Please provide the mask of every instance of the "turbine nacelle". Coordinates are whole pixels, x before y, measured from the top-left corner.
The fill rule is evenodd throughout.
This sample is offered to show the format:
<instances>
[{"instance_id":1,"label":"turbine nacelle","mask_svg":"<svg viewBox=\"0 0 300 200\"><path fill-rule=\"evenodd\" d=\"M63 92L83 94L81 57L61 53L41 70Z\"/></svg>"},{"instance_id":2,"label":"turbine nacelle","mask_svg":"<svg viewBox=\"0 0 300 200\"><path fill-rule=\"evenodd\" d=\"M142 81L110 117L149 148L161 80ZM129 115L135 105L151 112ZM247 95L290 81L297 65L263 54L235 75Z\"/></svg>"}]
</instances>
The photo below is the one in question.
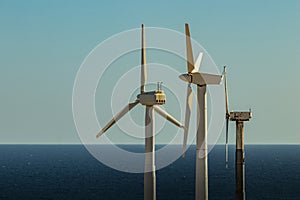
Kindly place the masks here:
<instances>
[{"instance_id":1,"label":"turbine nacelle","mask_svg":"<svg viewBox=\"0 0 300 200\"><path fill-rule=\"evenodd\" d=\"M245 111L241 111L239 112L230 112L229 117L230 120L233 121L249 121L252 117L252 113L250 110L249 112Z\"/></svg>"},{"instance_id":2,"label":"turbine nacelle","mask_svg":"<svg viewBox=\"0 0 300 200\"><path fill-rule=\"evenodd\" d=\"M138 101L143 105L150 106L157 105L161 105L165 104L166 100L166 96L164 92L160 90L154 90L156 91L151 91L142 93L138 95L137 96Z\"/></svg>"},{"instance_id":3,"label":"turbine nacelle","mask_svg":"<svg viewBox=\"0 0 300 200\"><path fill-rule=\"evenodd\" d=\"M181 74L179 77L180 79L186 82L191 83L192 83L192 76L189 72L188 74Z\"/></svg>"},{"instance_id":4,"label":"turbine nacelle","mask_svg":"<svg viewBox=\"0 0 300 200\"><path fill-rule=\"evenodd\" d=\"M215 85L221 84L222 79L222 75L218 75L202 73L198 72L191 72L193 73L182 74L178 77L182 80L186 82L196 84L202 86L202 85L206 85L217 84Z\"/></svg>"}]
</instances>

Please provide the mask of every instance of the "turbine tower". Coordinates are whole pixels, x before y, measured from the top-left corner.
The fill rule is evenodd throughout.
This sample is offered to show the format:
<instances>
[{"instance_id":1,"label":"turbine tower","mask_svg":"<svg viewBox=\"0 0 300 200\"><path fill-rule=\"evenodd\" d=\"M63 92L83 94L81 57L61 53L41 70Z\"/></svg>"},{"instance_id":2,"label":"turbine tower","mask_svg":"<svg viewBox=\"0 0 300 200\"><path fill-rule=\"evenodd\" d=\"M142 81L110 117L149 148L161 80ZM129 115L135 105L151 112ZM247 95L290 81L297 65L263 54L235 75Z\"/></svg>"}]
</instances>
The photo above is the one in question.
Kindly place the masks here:
<instances>
[{"instance_id":1,"label":"turbine tower","mask_svg":"<svg viewBox=\"0 0 300 200\"><path fill-rule=\"evenodd\" d=\"M198 105L197 118L197 126L196 153L196 177L195 200L208 200L208 174L207 151L207 97L206 86L212 84L220 84L222 79L222 75L217 75L202 73L199 72L201 62L203 54L200 52L195 64L194 61L192 49L189 28L188 24L185 24L186 38L187 65L187 66L188 73L180 75L179 78L184 81L188 82L187 89L186 107L185 126L186 128L184 136L184 140L183 155L184 155L186 148L187 136L190 118L191 109L192 105L192 92L191 83L196 84L197 86L197 101Z\"/></svg>"},{"instance_id":2,"label":"turbine tower","mask_svg":"<svg viewBox=\"0 0 300 200\"><path fill-rule=\"evenodd\" d=\"M145 87L147 79L146 59L145 36L144 26L142 23L142 38L141 61L141 81L140 94L137 95L137 99L133 102L130 103L113 118L97 135L97 139L99 137L114 124L128 112L138 104L146 106L145 119L145 161L144 184L144 200L156 200L156 188L155 165L155 145L154 122L154 110L160 115L180 128L185 128L182 124L169 114L157 105L161 105L165 104L166 98L165 93L161 89L161 81L158 85L157 90L153 91L146 92Z\"/></svg>"},{"instance_id":3,"label":"turbine tower","mask_svg":"<svg viewBox=\"0 0 300 200\"><path fill-rule=\"evenodd\" d=\"M231 121L235 121L236 123L236 149L235 168L236 190L235 195L235 199L238 200L245 200L246 196L245 195L245 176L244 169L245 171L244 144L244 121L249 121L252 116L252 114L251 110L244 112L229 112L228 99L227 81L226 78L226 68L224 65L224 72L223 70L224 79L226 110L226 151L226 167L228 167L228 130L229 120Z\"/></svg>"}]
</instances>

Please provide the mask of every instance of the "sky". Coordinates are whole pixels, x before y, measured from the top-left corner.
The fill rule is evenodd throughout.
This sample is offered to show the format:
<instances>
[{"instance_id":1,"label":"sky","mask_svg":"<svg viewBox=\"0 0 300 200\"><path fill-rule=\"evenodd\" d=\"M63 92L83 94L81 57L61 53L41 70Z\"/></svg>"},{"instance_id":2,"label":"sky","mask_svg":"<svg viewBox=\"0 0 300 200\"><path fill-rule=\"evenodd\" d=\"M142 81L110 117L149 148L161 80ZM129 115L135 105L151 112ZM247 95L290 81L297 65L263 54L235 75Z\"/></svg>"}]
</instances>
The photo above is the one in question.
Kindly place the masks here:
<instances>
[{"instance_id":1,"label":"sky","mask_svg":"<svg viewBox=\"0 0 300 200\"><path fill-rule=\"evenodd\" d=\"M229 65L228 80L230 106L230 110L244 110L251 107L253 112L253 119L245 124L245 143L252 144L300 144L299 126L300 116L300 81L299 77L300 69L300 25L300 1L255 0L244 2L230 0L226 1L149 1L145 2L141 1L60 1L56 0L48 1L9 1L1 0L0 5L0 88L1 95L0 108L0 144L51 144L80 143L73 119L72 110L72 90L77 71L85 58L93 48L109 37L120 32L134 28L139 28L143 22L148 26L169 28L180 32L184 32L184 23L188 22L192 28L192 37L200 43L209 53L221 71L224 64ZM230 141L234 144L234 123L229 127L232 131ZM223 132L218 143L224 143L224 133Z\"/></svg>"}]
</instances>

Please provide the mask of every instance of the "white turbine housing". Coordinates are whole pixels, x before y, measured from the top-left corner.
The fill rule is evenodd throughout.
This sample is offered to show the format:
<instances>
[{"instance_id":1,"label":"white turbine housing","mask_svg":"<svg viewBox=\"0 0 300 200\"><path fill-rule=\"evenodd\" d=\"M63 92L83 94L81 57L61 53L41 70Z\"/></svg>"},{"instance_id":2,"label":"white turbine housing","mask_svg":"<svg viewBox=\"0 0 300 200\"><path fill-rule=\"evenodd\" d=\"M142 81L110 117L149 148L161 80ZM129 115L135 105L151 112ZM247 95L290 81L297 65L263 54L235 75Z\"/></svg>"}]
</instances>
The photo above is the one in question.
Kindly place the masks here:
<instances>
[{"instance_id":1,"label":"white turbine housing","mask_svg":"<svg viewBox=\"0 0 300 200\"><path fill-rule=\"evenodd\" d=\"M137 96L138 99L141 104L144 105L151 106L156 105L160 105L165 104L166 100L166 97L164 92L160 90L155 90L157 91L151 91L142 93Z\"/></svg>"},{"instance_id":2,"label":"white turbine housing","mask_svg":"<svg viewBox=\"0 0 300 200\"><path fill-rule=\"evenodd\" d=\"M221 75L217 75L204 73L196 72L191 72L193 73L182 74L178 77L182 80L191 83L199 85L208 85L217 84L215 85L221 84L222 78L222 76Z\"/></svg>"}]
</instances>

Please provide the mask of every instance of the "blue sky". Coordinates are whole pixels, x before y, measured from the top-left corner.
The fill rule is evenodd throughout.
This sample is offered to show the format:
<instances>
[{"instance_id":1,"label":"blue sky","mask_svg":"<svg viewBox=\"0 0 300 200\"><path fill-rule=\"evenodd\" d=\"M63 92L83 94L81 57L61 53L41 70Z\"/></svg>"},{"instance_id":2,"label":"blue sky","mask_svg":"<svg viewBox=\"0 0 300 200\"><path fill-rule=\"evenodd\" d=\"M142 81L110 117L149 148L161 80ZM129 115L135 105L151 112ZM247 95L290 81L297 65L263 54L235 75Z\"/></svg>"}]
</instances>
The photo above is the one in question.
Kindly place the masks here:
<instances>
[{"instance_id":1,"label":"blue sky","mask_svg":"<svg viewBox=\"0 0 300 200\"><path fill-rule=\"evenodd\" d=\"M127 2L123 1L0 1L0 90L1 94L0 115L1 124L0 129L0 137L1 143L79 143L72 116L72 89L76 73L87 54L99 43L112 35L128 29L140 27L141 22L151 26L168 28L183 32L184 23L188 22L192 28L192 37L205 47L221 70L224 64L231 66L228 73L230 98L230 106L232 110L243 110L251 107L253 111L253 118L246 126L245 143L300 143L299 127L300 99L300 82L299 78L300 70L300 25L300 1L260 1L256 0L245 2L230 1L192 1L188 2L178 1L167 2L153 1L144 2L140 1ZM230 130L235 130L233 124ZM235 141L232 135L231 142ZM220 143L224 140L222 136Z\"/></svg>"}]
</instances>

